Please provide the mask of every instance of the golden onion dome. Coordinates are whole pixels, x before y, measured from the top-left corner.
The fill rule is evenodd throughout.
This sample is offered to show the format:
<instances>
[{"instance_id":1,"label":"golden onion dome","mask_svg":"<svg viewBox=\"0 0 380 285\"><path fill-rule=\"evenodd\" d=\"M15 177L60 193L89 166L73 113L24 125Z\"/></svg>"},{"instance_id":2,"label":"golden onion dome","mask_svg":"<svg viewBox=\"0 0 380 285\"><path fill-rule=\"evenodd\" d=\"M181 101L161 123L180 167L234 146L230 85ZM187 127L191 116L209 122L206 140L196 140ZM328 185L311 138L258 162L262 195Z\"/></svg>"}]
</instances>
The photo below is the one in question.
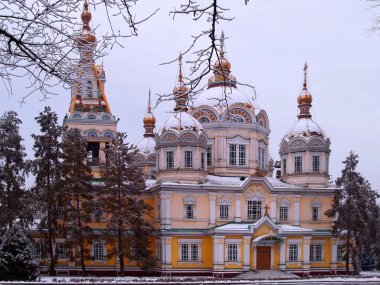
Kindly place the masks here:
<instances>
[{"instance_id":1,"label":"golden onion dome","mask_svg":"<svg viewBox=\"0 0 380 285\"><path fill-rule=\"evenodd\" d=\"M146 115L143 120L144 125L155 125L156 121L155 117L150 113Z\"/></svg>"},{"instance_id":2,"label":"golden onion dome","mask_svg":"<svg viewBox=\"0 0 380 285\"><path fill-rule=\"evenodd\" d=\"M231 64L224 56L222 57L214 63L214 67L216 70L229 71L231 70Z\"/></svg>"},{"instance_id":3,"label":"golden onion dome","mask_svg":"<svg viewBox=\"0 0 380 285\"><path fill-rule=\"evenodd\" d=\"M309 93L307 89L303 89L301 93L298 97L297 99L298 103L298 104L302 105L307 104L311 104L313 99L311 94Z\"/></svg>"}]
</instances>

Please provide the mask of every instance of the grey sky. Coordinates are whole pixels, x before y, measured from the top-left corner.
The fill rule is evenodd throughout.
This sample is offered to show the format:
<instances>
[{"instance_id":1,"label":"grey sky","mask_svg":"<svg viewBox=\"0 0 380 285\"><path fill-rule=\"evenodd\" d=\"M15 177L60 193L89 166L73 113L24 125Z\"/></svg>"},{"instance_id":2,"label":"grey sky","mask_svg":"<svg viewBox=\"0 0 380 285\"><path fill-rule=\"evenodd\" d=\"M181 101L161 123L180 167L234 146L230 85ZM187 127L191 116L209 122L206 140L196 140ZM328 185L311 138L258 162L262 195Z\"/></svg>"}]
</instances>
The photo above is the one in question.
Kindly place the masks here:
<instances>
[{"instance_id":1,"label":"grey sky","mask_svg":"<svg viewBox=\"0 0 380 285\"><path fill-rule=\"evenodd\" d=\"M379 122L380 58L379 54L380 40L378 34L370 34L372 12L367 10L369 5L366 1L350 0L251 0L246 7L243 0L224 1L232 9L227 15L235 16L235 21L222 23L217 30L223 30L228 38L226 42L227 58L232 62L232 72L240 82L248 83L256 87L258 104L268 112L272 132L270 136L270 151L273 158L278 159L278 146L282 137L295 121L297 113L297 97L301 89L303 64L306 59L309 66L309 90L313 96L312 115L331 140L330 172L334 180L339 175L343 165L341 163L352 149L360 155L359 171L371 182L374 189L380 189L380 176L377 168L380 158L378 149L380 136ZM177 73L177 64L162 66L158 64L174 58L189 45L192 35L201 27L184 16L172 20L168 15L169 11L179 1L159 1L139 0L138 15L147 14L157 6L161 9L158 14L140 27L138 37L124 41L125 48L115 48L103 59L107 77L106 92L112 111L120 120L118 127L120 131L126 131L130 142L135 144L143 137L142 119L146 108L149 86L153 93L170 93L174 86ZM30 134L38 131L34 118L47 103L59 114L61 121L68 109L70 100L70 90L59 90L59 94L46 102L39 100L38 96L31 98L21 108L17 100L27 92L23 88L24 81L20 79L14 82L15 96L8 98L4 90L0 89L3 100L0 109L1 113L10 109L16 110L23 121L22 131L27 149L31 157L32 141ZM157 129L163 125L173 105L171 101L158 106L154 113L157 119ZM107 28L104 12L92 10L92 26L100 25L97 31L98 39ZM248 95L254 94L250 89L241 88ZM185 74L190 73L185 65ZM185 55L184 60L192 58Z\"/></svg>"}]
</instances>

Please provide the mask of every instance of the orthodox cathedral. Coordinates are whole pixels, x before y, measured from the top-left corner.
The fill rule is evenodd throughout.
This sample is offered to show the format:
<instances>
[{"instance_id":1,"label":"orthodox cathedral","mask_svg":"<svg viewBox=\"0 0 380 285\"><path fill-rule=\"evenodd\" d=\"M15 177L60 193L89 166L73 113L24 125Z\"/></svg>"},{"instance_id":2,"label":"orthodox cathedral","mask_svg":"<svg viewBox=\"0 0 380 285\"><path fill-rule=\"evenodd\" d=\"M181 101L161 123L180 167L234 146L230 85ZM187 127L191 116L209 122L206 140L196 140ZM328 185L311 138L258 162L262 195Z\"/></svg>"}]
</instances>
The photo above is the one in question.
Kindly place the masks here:
<instances>
[{"instance_id":1,"label":"orthodox cathedral","mask_svg":"<svg viewBox=\"0 0 380 285\"><path fill-rule=\"evenodd\" d=\"M269 154L270 123L267 113L254 99L248 97L238 89L236 77L232 73L232 63L226 58L222 34L220 52L213 66L213 75L209 78L206 90L190 100L188 87L184 82L182 70L182 59L180 55L178 78L173 90L175 106L171 117L158 125L151 106L150 94L143 121L145 132L137 145L138 151L134 163L142 167L146 180L145 201L153 207L151 224L159 231L152 243L157 261L157 273L163 275L191 275L234 276L250 270L282 270L300 275L321 274L333 274L344 269L342 241L331 234L332 219L323 214L331 207L334 186L329 184L329 168L330 140L320 126L314 121L310 113L313 97L308 91L307 64L304 69L304 81L297 99L299 111L297 120L284 135L280 143L279 160L274 163ZM106 76L102 65L96 65L91 58L96 45L96 36L92 34L89 24L91 16L86 1L82 16L83 30L76 40L82 63L76 83L72 90L72 98L68 114L64 121L65 126L79 129L88 142L88 162L92 167L95 179L99 180L99 161L106 159L102 151L117 133L117 121L106 98L105 88ZM91 249L94 259L88 260L87 269L99 275L115 275L119 265L114 259L104 259L107 248L106 242L95 241ZM67 258L58 241L58 273L72 272L77 269ZM126 272L135 272L140 270L134 261L127 261ZM97 228L104 224L104 218L98 217L92 227Z\"/></svg>"}]
</instances>

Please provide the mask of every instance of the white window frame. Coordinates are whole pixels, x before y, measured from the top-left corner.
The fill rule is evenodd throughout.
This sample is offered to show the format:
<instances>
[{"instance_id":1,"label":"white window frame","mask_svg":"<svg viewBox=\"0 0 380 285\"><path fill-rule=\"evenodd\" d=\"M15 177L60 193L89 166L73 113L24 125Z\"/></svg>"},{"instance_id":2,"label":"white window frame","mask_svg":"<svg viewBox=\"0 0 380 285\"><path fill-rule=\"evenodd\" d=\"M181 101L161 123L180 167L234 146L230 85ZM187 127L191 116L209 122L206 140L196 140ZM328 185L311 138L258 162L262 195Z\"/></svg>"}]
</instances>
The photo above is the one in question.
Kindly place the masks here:
<instances>
[{"instance_id":1,"label":"white window frame","mask_svg":"<svg viewBox=\"0 0 380 285\"><path fill-rule=\"evenodd\" d=\"M337 256L336 254L337 258L337 262L341 262L344 261L344 255L345 245L343 244L337 244L337 254L336 252Z\"/></svg>"},{"instance_id":2,"label":"white window frame","mask_svg":"<svg viewBox=\"0 0 380 285\"><path fill-rule=\"evenodd\" d=\"M225 242L225 250L224 254L225 258L225 263L230 263L228 264L234 263L232 264L241 263L241 248L242 240L238 239L226 239ZM229 249L233 249L231 248L234 247L236 248L236 260L230 259L229 252L230 254Z\"/></svg>"},{"instance_id":3,"label":"white window frame","mask_svg":"<svg viewBox=\"0 0 380 285\"><path fill-rule=\"evenodd\" d=\"M280 205L279 210L279 221L289 221L289 207L285 205L284 207L284 205ZM285 212L281 210L286 210Z\"/></svg>"},{"instance_id":4,"label":"white window frame","mask_svg":"<svg viewBox=\"0 0 380 285\"><path fill-rule=\"evenodd\" d=\"M167 150L166 153L166 168L169 169L173 169L175 164L175 152L172 150ZM169 153L172 154L172 164L170 167L169 164Z\"/></svg>"},{"instance_id":5,"label":"white window frame","mask_svg":"<svg viewBox=\"0 0 380 285\"><path fill-rule=\"evenodd\" d=\"M259 146L258 149L258 163L259 169L264 170L265 170L265 148L261 146Z\"/></svg>"},{"instance_id":6,"label":"white window frame","mask_svg":"<svg viewBox=\"0 0 380 285\"><path fill-rule=\"evenodd\" d=\"M219 204L219 219L222 220L228 220L230 217L230 205L226 204Z\"/></svg>"},{"instance_id":7,"label":"white window frame","mask_svg":"<svg viewBox=\"0 0 380 285\"><path fill-rule=\"evenodd\" d=\"M282 160L282 175L286 175L287 173L287 159L285 158L283 159Z\"/></svg>"},{"instance_id":8,"label":"white window frame","mask_svg":"<svg viewBox=\"0 0 380 285\"><path fill-rule=\"evenodd\" d=\"M322 241L315 241L310 244L310 261L315 262L324 262L325 256L324 252L325 250L324 242ZM320 249L320 253L318 254L317 250L318 248Z\"/></svg>"},{"instance_id":9,"label":"white window frame","mask_svg":"<svg viewBox=\"0 0 380 285\"><path fill-rule=\"evenodd\" d=\"M58 242L56 243L57 259L67 259L67 248L66 250L64 242Z\"/></svg>"},{"instance_id":10,"label":"white window frame","mask_svg":"<svg viewBox=\"0 0 380 285\"><path fill-rule=\"evenodd\" d=\"M184 167L187 168L193 168L193 150L191 149L185 149L184 152Z\"/></svg>"},{"instance_id":11,"label":"white window frame","mask_svg":"<svg viewBox=\"0 0 380 285\"><path fill-rule=\"evenodd\" d=\"M320 155L312 155L312 172L320 172ZM316 161L316 165L314 164ZM317 158L316 160L314 159Z\"/></svg>"},{"instance_id":12,"label":"white window frame","mask_svg":"<svg viewBox=\"0 0 380 285\"><path fill-rule=\"evenodd\" d=\"M42 255L42 248L40 240L33 240L32 243L32 251L31 253L33 258L36 259L41 259Z\"/></svg>"},{"instance_id":13,"label":"white window frame","mask_svg":"<svg viewBox=\"0 0 380 285\"><path fill-rule=\"evenodd\" d=\"M288 246L288 261L291 262L299 262L300 260L300 244L298 243L289 243Z\"/></svg>"},{"instance_id":14,"label":"white window frame","mask_svg":"<svg viewBox=\"0 0 380 285\"><path fill-rule=\"evenodd\" d=\"M185 197L183 201L184 203L184 219L187 220L194 220L196 216L196 198L190 195L189 195ZM188 214L189 213L188 210L190 210L190 207L192 212L192 217L189 217Z\"/></svg>"},{"instance_id":15,"label":"white window frame","mask_svg":"<svg viewBox=\"0 0 380 285\"><path fill-rule=\"evenodd\" d=\"M247 209L247 219L250 220L258 220L262 218L263 214L263 204L261 200L253 199L252 200L248 200L246 201ZM256 206L256 209L257 213L254 213L254 211ZM250 210L250 206L252 206L252 207Z\"/></svg>"},{"instance_id":16,"label":"white window frame","mask_svg":"<svg viewBox=\"0 0 380 285\"><path fill-rule=\"evenodd\" d=\"M94 241L92 244L92 255L95 261L104 260L105 260L106 253L105 250L105 245L103 241ZM101 257L99 254L99 250L102 255Z\"/></svg>"},{"instance_id":17,"label":"white window frame","mask_svg":"<svg viewBox=\"0 0 380 285\"><path fill-rule=\"evenodd\" d=\"M212 145L208 145L207 147L206 154L206 165L208 166L212 166L213 164L213 159L212 161L213 156L212 152L213 148Z\"/></svg>"},{"instance_id":18,"label":"white window frame","mask_svg":"<svg viewBox=\"0 0 380 285\"><path fill-rule=\"evenodd\" d=\"M159 240L156 240L156 260L161 261L162 259L162 242L159 238Z\"/></svg>"},{"instance_id":19,"label":"white window frame","mask_svg":"<svg viewBox=\"0 0 380 285\"><path fill-rule=\"evenodd\" d=\"M295 155L294 158L294 173L302 173L303 171L303 159L302 155ZM299 162L298 160L299 158Z\"/></svg>"},{"instance_id":20,"label":"white window frame","mask_svg":"<svg viewBox=\"0 0 380 285\"><path fill-rule=\"evenodd\" d=\"M180 263L199 263L201 262L202 254L202 240L200 239L179 239L178 241L179 245L178 250L179 250L178 254ZM197 259L194 259L195 254L195 250L197 253ZM187 253L188 254L184 255L185 251L185 247L187 249Z\"/></svg>"},{"instance_id":21,"label":"white window frame","mask_svg":"<svg viewBox=\"0 0 380 285\"><path fill-rule=\"evenodd\" d=\"M311 220L314 221L319 221L320 219L320 207L316 206L312 206L311 209ZM315 216L315 212L316 210L316 214Z\"/></svg>"}]
</instances>

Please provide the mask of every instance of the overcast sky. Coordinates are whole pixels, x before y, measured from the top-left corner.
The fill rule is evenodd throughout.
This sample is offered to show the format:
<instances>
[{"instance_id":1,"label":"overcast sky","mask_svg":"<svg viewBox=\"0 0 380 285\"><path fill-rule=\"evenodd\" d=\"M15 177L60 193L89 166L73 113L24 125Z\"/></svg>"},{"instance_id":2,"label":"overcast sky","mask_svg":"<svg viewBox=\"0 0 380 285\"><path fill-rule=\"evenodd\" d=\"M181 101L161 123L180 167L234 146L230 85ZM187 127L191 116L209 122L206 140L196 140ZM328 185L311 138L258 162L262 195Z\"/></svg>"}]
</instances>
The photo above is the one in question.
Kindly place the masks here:
<instances>
[{"instance_id":1,"label":"overcast sky","mask_svg":"<svg viewBox=\"0 0 380 285\"><path fill-rule=\"evenodd\" d=\"M333 179L339 176L343 166L342 162L352 149L360 156L359 170L375 189L380 189L379 155L380 137L380 95L380 36L369 32L373 11L368 11L369 2L356 0L250 0L246 7L243 0L224 1L231 10L226 14L235 17L234 21L221 23L217 28L219 32L223 29L228 38L226 42L227 58L232 62L232 72L238 80L255 86L257 93L257 103L268 113L270 122L270 154L275 160L279 159L278 146L284 134L295 123L297 112L297 97L301 89L303 63L307 61L309 68L309 90L313 96L312 118L324 129L331 141L330 173ZM154 10L156 5L161 10L153 18L139 27L139 37L125 40L123 48L113 48L103 60L107 78L106 92L113 114L120 118L118 129L127 132L129 141L135 144L143 137L142 119L146 108L149 87L155 93L170 93L174 86L177 73L177 64L160 66L160 63L173 59L190 44L191 37L202 27L186 16L178 17L173 21L168 12L180 1L158 1L140 0L137 14L143 16ZM9 97L0 86L2 100L0 112L12 109L18 112L23 122L22 131L28 153L32 157L32 141L30 134L39 132L34 118L45 105L50 105L59 115L61 121L68 110L70 101L70 91L61 89L58 95L47 101L40 101L41 97L36 96L28 99L22 107L17 101L25 94L24 83L21 79L14 82L14 96ZM157 119L156 131L170 115L174 102L166 102L158 106L154 112ZM108 29L104 12L92 10L92 26L100 25L97 31L98 39ZM243 88L243 92L252 97L252 90ZM190 72L185 66L185 75ZM184 60L192 59L187 55Z\"/></svg>"}]
</instances>

